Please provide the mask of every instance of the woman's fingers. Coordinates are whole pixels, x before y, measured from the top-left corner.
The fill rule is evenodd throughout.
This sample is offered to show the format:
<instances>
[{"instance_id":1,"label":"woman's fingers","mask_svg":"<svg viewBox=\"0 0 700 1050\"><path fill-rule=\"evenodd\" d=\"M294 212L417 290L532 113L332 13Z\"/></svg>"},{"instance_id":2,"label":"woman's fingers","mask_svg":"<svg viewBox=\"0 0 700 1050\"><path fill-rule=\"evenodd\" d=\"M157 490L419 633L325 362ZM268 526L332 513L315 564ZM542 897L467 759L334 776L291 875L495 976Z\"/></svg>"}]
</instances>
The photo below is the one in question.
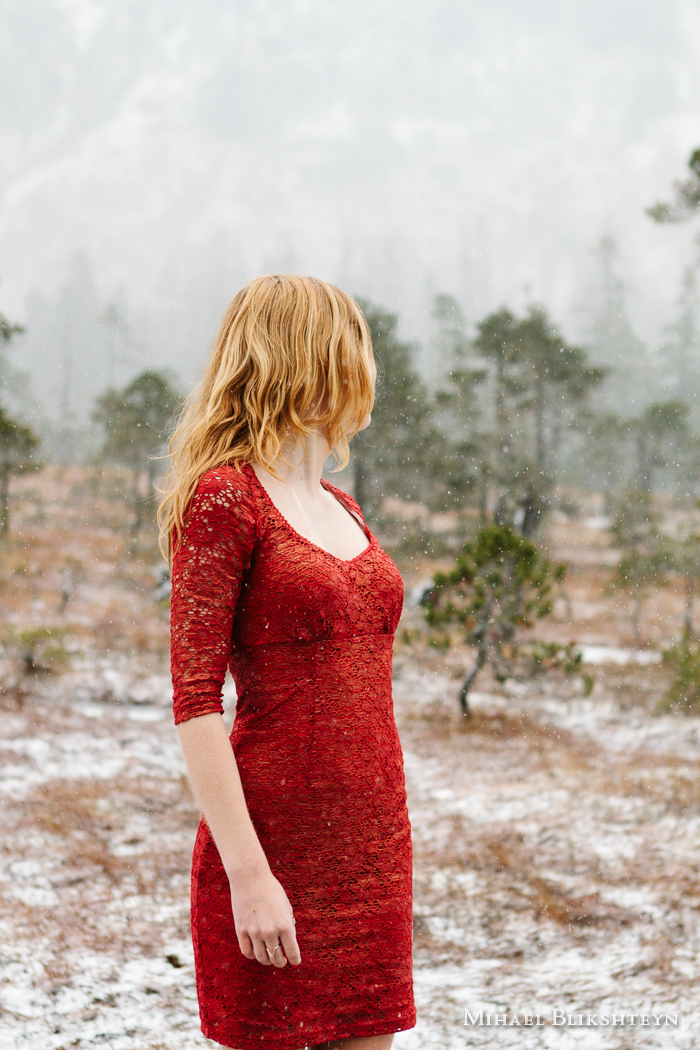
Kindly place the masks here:
<instances>
[{"instance_id":1,"label":"woman's fingers","mask_svg":"<svg viewBox=\"0 0 700 1050\"><path fill-rule=\"evenodd\" d=\"M293 965L299 965L301 961L301 957L295 930L294 925L290 924L290 926L281 931L280 936L282 947L288 961Z\"/></svg>"},{"instance_id":2,"label":"woman's fingers","mask_svg":"<svg viewBox=\"0 0 700 1050\"><path fill-rule=\"evenodd\" d=\"M256 958L255 950L251 938L245 933L240 934L236 931L237 933L240 950L245 957L252 960Z\"/></svg>"},{"instance_id":3,"label":"woman's fingers","mask_svg":"<svg viewBox=\"0 0 700 1050\"><path fill-rule=\"evenodd\" d=\"M253 958L263 965L283 968L289 962L293 965L300 965L301 957L293 925L289 925L279 932L253 933L243 936L249 947L249 951L245 951L242 943L241 949L248 958Z\"/></svg>"},{"instance_id":4,"label":"woman's fingers","mask_svg":"<svg viewBox=\"0 0 700 1050\"><path fill-rule=\"evenodd\" d=\"M245 882L232 883L232 906L234 921L240 949L244 956L265 966L274 966L281 969L289 962L295 966L300 964L301 958L294 925L295 921L290 903L279 881L270 874L268 878L257 879L250 889Z\"/></svg>"},{"instance_id":5,"label":"woman's fingers","mask_svg":"<svg viewBox=\"0 0 700 1050\"><path fill-rule=\"evenodd\" d=\"M252 939L253 943L256 960L263 965L270 967L271 963L267 955L264 939L261 935L253 935Z\"/></svg>"},{"instance_id":6,"label":"woman's fingers","mask_svg":"<svg viewBox=\"0 0 700 1050\"><path fill-rule=\"evenodd\" d=\"M278 939L276 944L266 941L266 946L269 951L268 957L272 965L278 968L282 968L287 965L287 960L284 953L282 945Z\"/></svg>"}]
</instances>

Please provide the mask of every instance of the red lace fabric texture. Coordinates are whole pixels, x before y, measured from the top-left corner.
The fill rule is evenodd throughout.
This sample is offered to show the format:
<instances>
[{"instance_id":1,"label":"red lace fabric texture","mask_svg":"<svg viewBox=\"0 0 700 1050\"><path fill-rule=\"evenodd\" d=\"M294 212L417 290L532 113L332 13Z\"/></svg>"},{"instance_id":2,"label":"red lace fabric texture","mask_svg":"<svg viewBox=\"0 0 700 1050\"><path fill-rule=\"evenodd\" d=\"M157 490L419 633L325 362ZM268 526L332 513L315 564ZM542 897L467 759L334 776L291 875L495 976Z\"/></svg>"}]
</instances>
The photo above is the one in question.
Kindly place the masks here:
<instances>
[{"instance_id":1,"label":"red lace fabric texture","mask_svg":"<svg viewBox=\"0 0 700 1050\"><path fill-rule=\"evenodd\" d=\"M285 889L294 912L302 960L300 967L268 968L242 955L235 933L227 878L205 820L200 823L194 850L192 877L192 927L202 1030L207 1037L236 1050L295 1050L334 1039L384 1034L412 1028L416 1021L412 981L412 851L401 747L392 710L392 643L404 600L400 572L367 527L356 501L325 480L323 486L361 519L370 542L353 560L340 560L297 533L278 510L248 463L239 470L226 466L209 471L202 478L186 516L183 534L174 554L171 635L175 722L222 709L221 690L227 665L231 667L238 698L231 739L252 821L272 870Z\"/></svg>"}]
</instances>

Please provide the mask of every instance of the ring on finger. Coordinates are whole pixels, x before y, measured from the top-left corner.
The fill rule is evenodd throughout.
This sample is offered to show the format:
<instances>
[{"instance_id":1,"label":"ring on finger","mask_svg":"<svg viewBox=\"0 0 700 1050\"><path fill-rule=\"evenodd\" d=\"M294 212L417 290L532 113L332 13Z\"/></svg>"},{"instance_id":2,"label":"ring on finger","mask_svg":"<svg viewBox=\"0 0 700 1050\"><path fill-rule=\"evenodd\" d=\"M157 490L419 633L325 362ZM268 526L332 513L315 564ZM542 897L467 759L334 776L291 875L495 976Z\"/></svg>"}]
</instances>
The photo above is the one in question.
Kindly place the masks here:
<instances>
[{"instance_id":1,"label":"ring on finger","mask_svg":"<svg viewBox=\"0 0 700 1050\"><path fill-rule=\"evenodd\" d=\"M281 948L281 945L278 943L271 951L267 945L265 945L266 951L270 961L274 962L274 954L277 950Z\"/></svg>"}]
</instances>

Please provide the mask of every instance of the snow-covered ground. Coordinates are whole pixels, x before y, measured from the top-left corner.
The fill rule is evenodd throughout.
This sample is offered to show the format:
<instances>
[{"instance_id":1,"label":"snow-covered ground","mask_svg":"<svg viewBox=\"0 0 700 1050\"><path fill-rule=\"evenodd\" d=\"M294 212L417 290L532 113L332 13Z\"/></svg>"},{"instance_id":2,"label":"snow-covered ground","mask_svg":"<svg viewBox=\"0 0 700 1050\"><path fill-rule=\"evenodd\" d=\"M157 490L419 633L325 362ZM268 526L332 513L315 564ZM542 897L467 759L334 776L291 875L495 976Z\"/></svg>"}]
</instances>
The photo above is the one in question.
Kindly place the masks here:
<instances>
[{"instance_id":1,"label":"snow-covered ground","mask_svg":"<svg viewBox=\"0 0 700 1050\"><path fill-rule=\"evenodd\" d=\"M455 681L401 653L396 658L395 701L404 747L415 854L415 983L419 1017L417 1028L395 1036L397 1050L474 1046L551 1047L697 1046L700 1041L700 997L698 993L700 820L697 772L700 720L665 717L631 719L607 701L474 694L472 724L463 728L456 716ZM189 857L198 815L190 798L168 704L167 679L92 672L93 695L108 696L102 703L86 695L86 671L43 681L21 708L2 711L0 800L4 833L1 874L0 1046L20 1050L63 1050L72 1047L148 1050L212 1045L199 1034L188 912ZM679 1014L679 1025L574 1026L550 1023L557 1009L573 1015ZM532 1026L464 1025L465 1011L514 1017L540 1014L545 1024Z\"/></svg>"},{"instance_id":2,"label":"snow-covered ground","mask_svg":"<svg viewBox=\"0 0 700 1050\"><path fill-rule=\"evenodd\" d=\"M700 1002L698 973L700 885L697 875L700 852L699 720L660 716L632 718L605 700L474 694L472 727L460 728L456 715L456 682L399 660L395 693L402 726L416 854L416 984L420 1021L415 1031L396 1038L396 1046L410 1050L425 1046L584 1047L657 1046L694 1047L700 1045ZM520 1017L539 1013L546 1020L565 1015L679 1014L678 1027L569 1025L464 1027L466 1010Z\"/></svg>"},{"instance_id":3,"label":"snow-covered ground","mask_svg":"<svg viewBox=\"0 0 700 1050\"><path fill-rule=\"evenodd\" d=\"M471 660L466 650L435 651L416 638L421 612L408 601L396 641L394 696L404 751L415 860L415 985L419 1024L394 1038L397 1050L470 1047L536 1048L695 1048L700 1046L700 718L658 712L664 669L651 657L682 621L683 594L659 591L644 607L645 649L634 649L627 602L605 597L611 554L601 530L568 527L553 532L557 552L568 547L573 568L557 614L545 623L550 638L578 643L597 680L591 696L577 695L575 683L547 681L500 689L483 676L471 698L472 719L457 716L458 677ZM0 815L0 1050L192 1050L209 1045L199 1032L189 925L189 860L199 815L190 795L171 714L167 651L167 609L155 602L153 544L130 548L127 513L103 483L98 496L78 470L27 478L25 498L13 508L14 540L0 548L3 599L0 611ZM51 674L23 674L15 632L48 628L66 650ZM540 1014L543 1024L464 1024L466 1014L515 1021ZM67 570L79 581L66 606L61 596ZM654 1015L678 1015L679 1024L655 1024ZM567 1015L600 1023L555 1024ZM234 715L235 695L227 689L228 716Z\"/></svg>"},{"instance_id":4,"label":"snow-covered ground","mask_svg":"<svg viewBox=\"0 0 700 1050\"><path fill-rule=\"evenodd\" d=\"M645 665L661 662L661 654L655 650L644 650L598 645L582 645L577 648L581 655L582 662L596 665L609 664L626 665L631 663Z\"/></svg>"}]
</instances>

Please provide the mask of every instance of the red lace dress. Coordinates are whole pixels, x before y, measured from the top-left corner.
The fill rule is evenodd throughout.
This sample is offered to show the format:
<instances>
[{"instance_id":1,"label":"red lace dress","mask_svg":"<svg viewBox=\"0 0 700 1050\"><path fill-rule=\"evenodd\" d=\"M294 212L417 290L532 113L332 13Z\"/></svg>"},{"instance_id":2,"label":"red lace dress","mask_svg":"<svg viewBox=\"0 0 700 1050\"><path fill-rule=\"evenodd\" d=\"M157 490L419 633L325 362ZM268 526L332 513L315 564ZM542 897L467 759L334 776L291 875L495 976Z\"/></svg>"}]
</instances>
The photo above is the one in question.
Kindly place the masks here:
<instances>
[{"instance_id":1,"label":"red lace dress","mask_svg":"<svg viewBox=\"0 0 700 1050\"><path fill-rule=\"evenodd\" d=\"M278 510L248 463L239 470L226 466L208 471L202 478L186 516L182 538L173 559L171 636L175 723L221 710L221 687L229 665L239 697L231 737L251 819L273 872L285 889L293 909L302 961L298 967L266 967L242 955L235 933L228 882L216 846L203 819L197 832L192 871L192 926L202 1032L208 1037L235 1050L295 1050L334 1039L384 1034L412 1028L416 1021L412 982L412 851L401 750L392 703L392 643L404 600L400 572L368 528L355 500L325 480L323 486L363 523L370 545L355 558L342 561L297 533Z\"/></svg>"}]
</instances>

